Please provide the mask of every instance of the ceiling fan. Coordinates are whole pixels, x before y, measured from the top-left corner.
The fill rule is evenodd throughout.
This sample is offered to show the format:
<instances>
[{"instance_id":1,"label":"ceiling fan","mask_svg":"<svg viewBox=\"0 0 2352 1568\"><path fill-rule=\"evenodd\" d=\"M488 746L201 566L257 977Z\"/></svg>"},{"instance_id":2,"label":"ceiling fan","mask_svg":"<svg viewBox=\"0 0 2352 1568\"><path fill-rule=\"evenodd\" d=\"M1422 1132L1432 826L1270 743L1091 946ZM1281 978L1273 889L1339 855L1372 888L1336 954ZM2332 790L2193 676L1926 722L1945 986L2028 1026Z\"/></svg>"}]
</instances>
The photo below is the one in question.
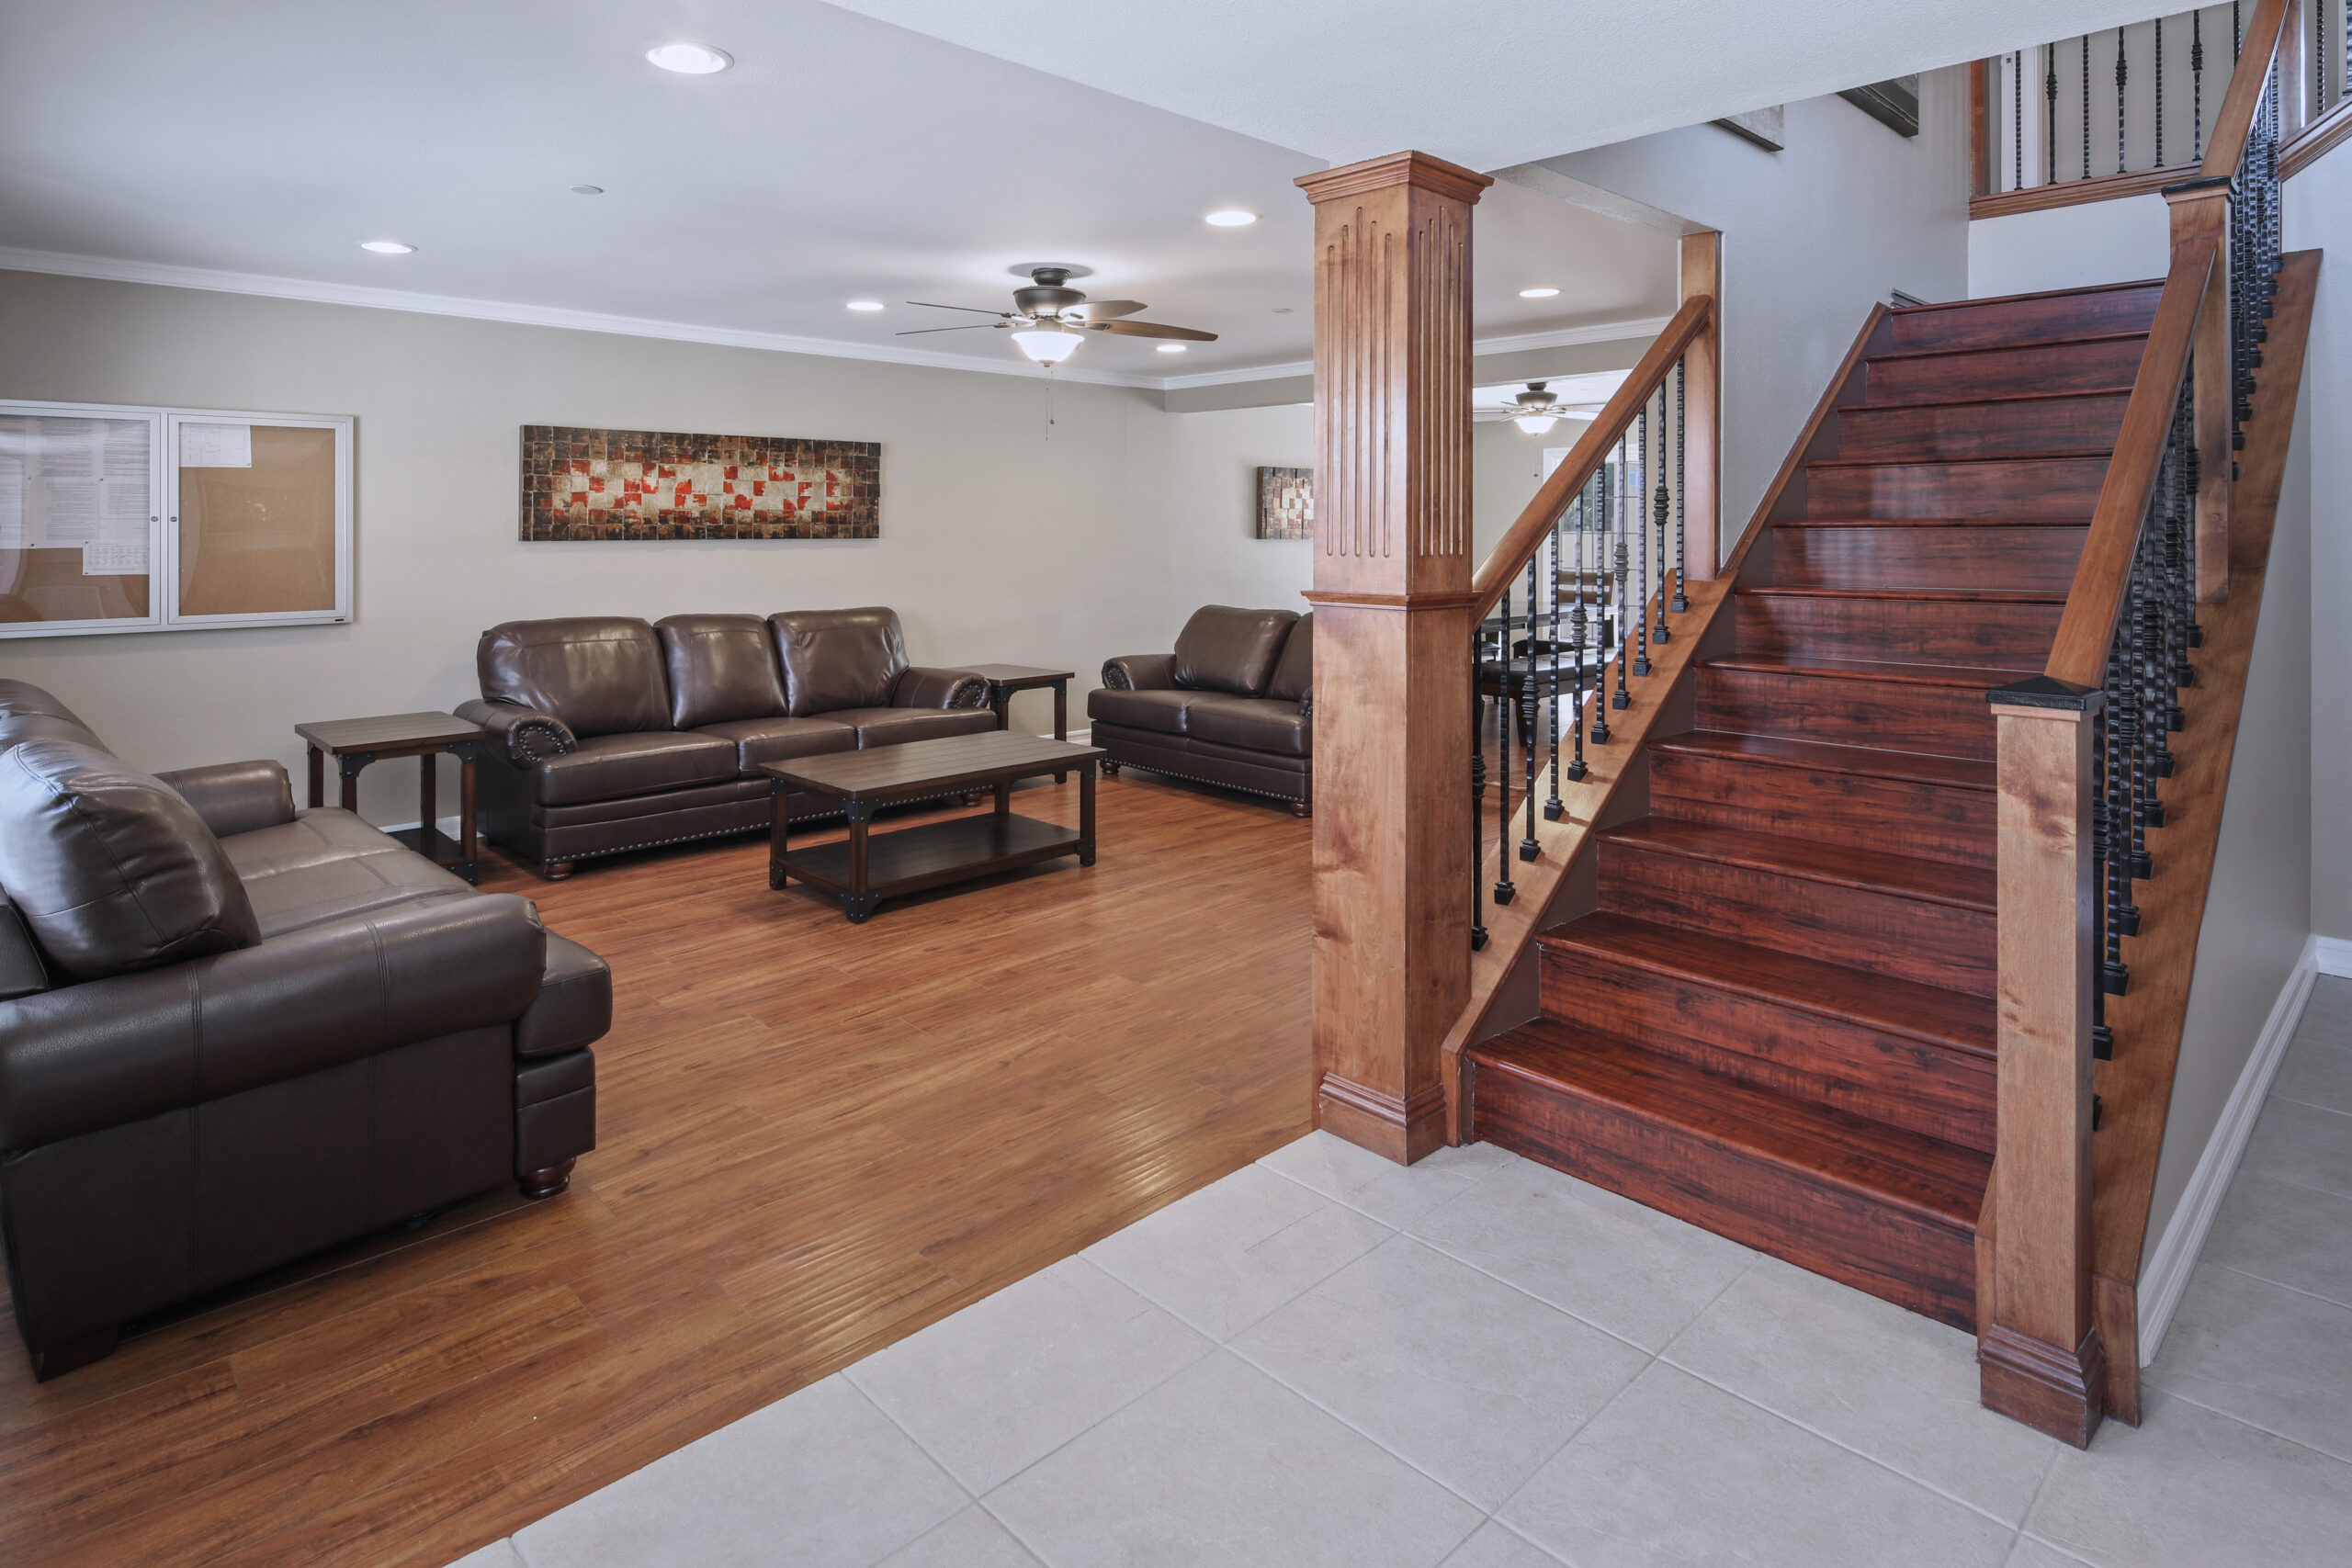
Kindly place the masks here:
<instances>
[{"instance_id":1,"label":"ceiling fan","mask_svg":"<svg viewBox=\"0 0 2352 1568\"><path fill-rule=\"evenodd\" d=\"M1510 403L1498 408L1477 410L1473 419L1484 423L1510 420L1529 434L1544 434L1562 418L1589 417L1597 410L1597 405L1563 403L1547 388L1546 380L1533 380Z\"/></svg>"},{"instance_id":2,"label":"ceiling fan","mask_svg":"<svg viewBox=\"0 0 2352 1568\"><path fill-rule=\"evenodd\" d=\"M1147 308L1143 302L1129 300L1090 300L1085 294L1066 285L1072 267L1041 265L1030 269L1032 284L1013 291L1014 310L1006 311L910 300L908 304L998 316L994 322L900 332L899 335L989 328L1012 331L1014 343L1033 360L1049 367L1069 357L1082 342L1084 332L1096 332L1125 336L1210 342L1217 339L1214 333L1125 319Z\"/></svg>"}]
</instances>

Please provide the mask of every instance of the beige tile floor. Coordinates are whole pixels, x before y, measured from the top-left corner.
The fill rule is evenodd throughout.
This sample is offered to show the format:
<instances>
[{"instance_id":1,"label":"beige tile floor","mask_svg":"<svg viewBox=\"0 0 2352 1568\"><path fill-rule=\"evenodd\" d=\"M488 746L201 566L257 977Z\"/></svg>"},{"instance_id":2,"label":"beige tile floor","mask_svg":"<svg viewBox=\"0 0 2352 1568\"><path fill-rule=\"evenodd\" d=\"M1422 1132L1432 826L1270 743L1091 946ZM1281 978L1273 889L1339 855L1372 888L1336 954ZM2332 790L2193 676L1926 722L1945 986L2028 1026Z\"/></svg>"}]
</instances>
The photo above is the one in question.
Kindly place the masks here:
<instances>
[{"instance_id":1,"label":"beige tile floor","mask_svg":"<svg viewBox=\"0 0 2352 1568\"><path fill-rule=\"evenodd\" d=\"M1239 1565L1488 1568L1688 1564L2157 1568L2352 1562L2352 983L2323 979L2148 1382L2148 1417L2138 1430L2109 1423L2082 1454L1981 1410L1970 1338L1486 1145L1449 1151L1405 1170L1318 1134L849 1369L705 1438L466 1559L461 1568L637 1568L645 1565Z\"/></svg>"}]
</instances>

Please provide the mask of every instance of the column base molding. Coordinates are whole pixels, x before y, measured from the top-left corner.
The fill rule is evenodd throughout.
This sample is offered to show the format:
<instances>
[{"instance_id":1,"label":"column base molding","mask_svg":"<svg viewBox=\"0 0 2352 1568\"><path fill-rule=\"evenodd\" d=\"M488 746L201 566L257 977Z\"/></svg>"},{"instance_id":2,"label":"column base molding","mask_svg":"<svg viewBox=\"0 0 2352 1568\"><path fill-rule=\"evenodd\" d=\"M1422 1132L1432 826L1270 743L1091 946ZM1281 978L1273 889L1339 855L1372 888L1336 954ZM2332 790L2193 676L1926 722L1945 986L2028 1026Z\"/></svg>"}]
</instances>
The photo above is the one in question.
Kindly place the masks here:
<instances>
[{"instance_id":1,"label":"column base molding","mask_svg":"<svg viewBox=\"0 0 2352 1568\"><path fill-rule=\"evenodd\" d=\"M1316 1106L1317 1125L1323 1130L1402 1165L1409 1165L1445 1145L1445 1105L1442 1086L1433 1085L1402 1099L1355 1083L1327 1072L1319 1078Z\"/></svg>"},{"instance_id":2,"label":"column base molding","mask_svg":"<svg viewBox=\"0 0 2352 1568\"><path fill-rule=\"evenodd\" d=\"M1984 1335L1979 1346L1981 1401L1984 1406L2078 1448L2086 1448L2103 1418L2107 1369L2105 1349L2096 1325L2086 1331L2080 1345L2069 1353L1996 1322Z\"/></svg>"}]
</instances>

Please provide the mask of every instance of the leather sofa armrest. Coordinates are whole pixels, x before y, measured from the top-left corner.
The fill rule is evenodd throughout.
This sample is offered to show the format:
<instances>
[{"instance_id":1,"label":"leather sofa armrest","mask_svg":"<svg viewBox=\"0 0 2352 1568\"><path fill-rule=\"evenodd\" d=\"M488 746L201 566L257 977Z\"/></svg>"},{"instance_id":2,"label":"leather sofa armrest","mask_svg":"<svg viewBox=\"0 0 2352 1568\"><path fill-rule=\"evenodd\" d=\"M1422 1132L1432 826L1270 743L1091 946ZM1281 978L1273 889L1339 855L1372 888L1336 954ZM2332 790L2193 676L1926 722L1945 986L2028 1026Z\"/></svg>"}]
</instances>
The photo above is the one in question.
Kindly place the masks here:
<instances>
[{"instance_id":1,"label":"leather sofa armrest","mask_svg":"<svg viewBox=\"0 0 2352 1568\"><path fill-rule=\"evenodd\" d=\"M17 1151L158 1115L463 1030L510 1023L528 1009L542 983L546 937L532 904L517 896L463 894L442 900L393 906L270 938L254 947L75 985L0 1003L0 1150Z\"/></svg>"},{"instance_id":2,"label":"leather sofa armrest","mask_svg":"<svg viewBox=\"0 0 2352 1568\"><path fill-rule=\"evenodd\" d=\"M911 666L901 672L892 693L892 707L951 710L978 708L987 705L989 684L984 677L968 671Z\"/></svg>"},{"instance_id":3,"label":"leather sofa armrest","mask_svg":"<svg viewBox=\"0 0 2352 1568\"><path fill-rule=\"evenodd\" d=\"M296 812L290 778L283 765L273 760L254 760L165 773L156 775L186 799L217 839L289 823Z\"/></svg>"},{"instance_id":4,"label":"leather sofa armrest","mask_svg":"<svg viewBox=\"0 0 2352 1568\"><path fill-rule=\"evenodd\" d=\"M481 726L486 731L489 750L516 766L526 767L575 750L578 741L567 726L553 716L516 705L472 699L459 705L455 712L458 718Z\"/></svg>"},{"instance_id":5,"label":"leather sofa armrest","mask_svg":"<svg viewBox=\"0 0 2352 1568\"><path fill-rule=\"evenodd\" d=\"M1106 660L1101 669L1103 686L1115 690L1172 690L1176 685L1173 676L1175 659L1173 653L1119 656Z\"/></svg>"}]
</instances>

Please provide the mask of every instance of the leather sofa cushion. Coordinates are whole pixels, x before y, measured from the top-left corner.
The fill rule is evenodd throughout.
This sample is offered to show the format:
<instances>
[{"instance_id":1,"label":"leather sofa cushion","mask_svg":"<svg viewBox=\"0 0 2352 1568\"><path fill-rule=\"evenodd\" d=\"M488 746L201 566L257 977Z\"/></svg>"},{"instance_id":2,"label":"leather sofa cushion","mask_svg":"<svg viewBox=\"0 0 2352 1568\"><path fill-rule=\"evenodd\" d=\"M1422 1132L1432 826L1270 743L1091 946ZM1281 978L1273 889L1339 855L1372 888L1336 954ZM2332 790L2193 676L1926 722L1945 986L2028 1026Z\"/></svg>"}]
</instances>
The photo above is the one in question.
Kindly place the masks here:
<instances>
[{"instance_id":1,"label":"leather sofa cushion","mask_svg":"<svg viewBox=\"0 0 2352 1568\"><path fill-rule=\"evenodd\" d=\"M45 965L27 927L5 897L0 895L0 1002L51 989Z\"/></svg>"},{"instance_id":2,"label":"leather sofa cushion","mask_svg":"<svg viewBox=\"0 0 2352 1568\"><path fill-rule=\"evenodd\" d=\"M412 852L388 835L341 808L326 807L299 811L291 822L228 836L220 841L241 880L250 886L254 880L294 867L365 855Z\"/></svg>"},{"instance_id":3,"label":"leather sofa cushion","mask_svg":"<svg viewBox=\"0 0 2352 1568\"><path fill-rule=\"evenodd\" d=\"M1161 690L1122 691L1106 688L1091 691L1087 701L1089 717L1177 736L1185 732L1185 705L1198 694L1185 691Z\"/></svg>"},{"instance_id":4,"label":"leather sofa cushion","mask_svg":"<svg viewBox=\"0 0 2352 1568\"><path fill-rule=\"evenodd\" d=\"M1204 693L1195 694L1185 714L1185 733L1195 739L1294 756L1311 754L1310 722L1299 714L1297 702L1270 698L1251 698Z\"/></svg>"},{"instance_id":5,"label":"leather sofa cushion","mask_svg":"<svg viewBox=\"0 0 2352 1568\"><path fill-rule=\"evenodd\" d=\"M949 710L885 707L837 710L825 716L833 722L855 727L860 749L992 731L996 728L995 714L987 709Z\"/></svg>"},{"instance_id":6,"label":"leather sofa cushion","mask_svg":"<svg viewBox=\"0 0 2352 1568\"><path fill-rule=\"evenodd\" d=\"M615 733L582 739L575 750L543 761L530 773L536 801L545 806L612 799L730 780L737 776L737 748L731 742L713 735L662 730L645 733Z\"/></svg>"},{"instance_id":7,"label":"leather sofa cushion","mask_svg":"<svg viewBox=\"0 0 2352 1568\"><path fill-rule=\"evenodd\" d=\"M222 848L186 800L158 779L129 768L104 751L67 739L28 740L0 756L0 881L52 968L70 980L95 979L251 946L261 939L254 908Z\"/></svg>"},{"instance_id":8,"label":"leather sofa cushion","mask_svg":"<svg viewBox=\"0 0 2352 1568\"><path fill-rule=\"evenodd\" d=\"M847 709L889 706L898 679L909 665L898 615L886 606L840 610L780 613L770 617L786 682L790 716L807 716Z\"/></svg>"},{"instance_id":9,"label":"leather sofa cushion","mask_svg":"<svg viewBox=\"0 0 2352 1568\"><path fill-rule=\"evenodd\" d=\"M1265 697L1295 704L1310 695L1312 691L1312 660L1313 615L1311 611L1294 624L1283 645L1283 651L1265 689Z\"/></svg>"},{"instance_id":10,"label":"leather sofa cushion","mask_svg":"<svg viewBox=\"0 0 2352 1568\"><path fill-rule=\"evenodd\" d=\"M1178 686L1254 697L1263 693L1296 614L1282 610L1252 610L1209 604L1195 612L1175 641L1174 678Z\"/></svg>"},{"instance_id":11,"label":"leather sofa cushion","mask_svg":"<svg viewBox=\"0 0 2352 1568\"><path fill-rule=\"evenodd\" d=\"M433 902L469 895L473 890L460 879L416 855L406 853L353 855L287 866L266 874L247 877L243 884L265 940L343 919L408 904Z\"/></svg>"},{"instance_id":12,"label":"leather sofa cushion","mask_svg":"<svg viewBox=\"0 0 2352 1568\"><path fill-rule=\"evenodd\" d=\"M681 615L656 622L667 669L671 703L670 726L680 730L700 729L715 724L783 715L786 705L777 657L768 626L761 617L748 615Z\"/></svg>"},{"instance_id":13,"label":"leather sofa cushion","mask_svg":"<svg viewBox=\"0 0 2352 1568\"><path fill-rule=\"evenodd\" d=\"M44 689L19 680L0 678L0 751L28 739L48 739L74 740L105 752L108 748L67 706Z\"/></svg>"},{"instance_id":14,"label":"leather sofa cushion","mask_svg":"<svg viewBox=\"0 0 2352 1568\"><path fill-rule=\"evenodd\" d=\"M643 620L617 617L579 617L503 623L482 634L476 655L482 697L553 715L578 738L665 729L671 728L670 703L659 637Z\"/></svg>"},{"instance_id":15,"label":"leather sofa cushion","mask_svg":"<svg viewBox=\"0 0 2352 1568\"><path fill-rule=\"evenodd\" d=\"M769 716L702 726L697 733L723 739L736 748L738 772L751 775L761 764L857 749L858 741L855 728L831 716L820 718Z\"/></svg>"},{"instance_id":16,"label":"leather sofa cushion","mask_svg":"<svg viewBox=\"0 0 2352 1568\"><path fill-rule=\"evenodd\" d=\"M547 935L543 978L537 995L514 1023L514 1051L518 1057L550 1056L593 1044L609 1030L612 1015L611 970L603 958L551 931Z\"/></svg>"}]
</instances>

